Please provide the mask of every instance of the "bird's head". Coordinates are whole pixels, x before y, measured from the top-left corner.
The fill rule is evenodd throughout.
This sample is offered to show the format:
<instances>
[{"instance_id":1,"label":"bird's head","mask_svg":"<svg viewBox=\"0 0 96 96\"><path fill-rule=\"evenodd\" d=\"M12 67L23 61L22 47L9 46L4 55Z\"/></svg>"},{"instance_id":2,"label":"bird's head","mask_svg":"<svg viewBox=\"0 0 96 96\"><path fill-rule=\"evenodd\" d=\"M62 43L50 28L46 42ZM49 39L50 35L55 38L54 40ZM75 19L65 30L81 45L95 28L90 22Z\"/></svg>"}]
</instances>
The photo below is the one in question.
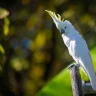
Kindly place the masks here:
<instances>
[{"instance_id":1,"label":"bird's head","mask_svg":"<svg viewBox=\"0 0 96 96\"><path fill-rule=\"evenodd\" d=\"M72 24L67 20L63 21L65 20L61 20L61 17L58 13L57 16L54 12L46 10L45 11L49 13L49 14L52 18L56 26L60 32L61 34L65 34L71 32L69 31L73 29L71 28L74 28Z\"/></svg>"}]
</instances>

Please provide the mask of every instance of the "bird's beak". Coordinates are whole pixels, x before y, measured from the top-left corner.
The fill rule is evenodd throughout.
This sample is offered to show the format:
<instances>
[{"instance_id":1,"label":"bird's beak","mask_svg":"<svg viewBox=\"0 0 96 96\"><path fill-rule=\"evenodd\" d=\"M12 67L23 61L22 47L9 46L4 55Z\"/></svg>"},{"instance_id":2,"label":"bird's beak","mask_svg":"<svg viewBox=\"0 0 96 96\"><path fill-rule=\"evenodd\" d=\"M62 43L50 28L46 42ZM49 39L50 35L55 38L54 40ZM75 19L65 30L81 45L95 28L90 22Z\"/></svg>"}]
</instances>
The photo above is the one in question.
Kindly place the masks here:
<instances>
[{"instance_id":1,"label":"bird's beak","mask_svg":"<svg viewBox=\"0 0 96 96\"><path fill-rule=\"evenodd\" d=\"M62 21L61 18L61 17L58 13L56 16L55 12L50 11L46 10L45 11L49 13L49 14L52 18L58 29L58 23Z\"/></svg>"}]
</instances>

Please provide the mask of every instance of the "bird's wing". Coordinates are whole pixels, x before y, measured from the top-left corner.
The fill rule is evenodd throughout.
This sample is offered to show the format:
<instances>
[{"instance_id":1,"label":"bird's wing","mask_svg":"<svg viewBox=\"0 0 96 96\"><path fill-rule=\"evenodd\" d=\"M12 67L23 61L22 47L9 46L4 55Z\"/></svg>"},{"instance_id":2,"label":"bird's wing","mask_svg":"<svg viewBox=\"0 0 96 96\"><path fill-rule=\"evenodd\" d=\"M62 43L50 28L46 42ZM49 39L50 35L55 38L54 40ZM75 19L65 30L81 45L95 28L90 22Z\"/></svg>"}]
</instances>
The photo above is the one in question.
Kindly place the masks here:
<instances>
[{"instance_id":1,"label":"bird's wing","mask_svg":"<svg viewBox=\"0 0 96 96\"><path fill-rule=\"evenodd\" d=\"M88 76L92 73L93 74L94 73L94 69L92 63L93 65L92 61L89 51L89 50L86 43L84 39L80 37L81 38L75 37L75 39L74 40L70 42L70 45L71 55L76 62L79 63L84 70L86 74L87 72Z\"/></svg>"},{"instance_id":2,"label":"bird's wing","mask_svg":"<svg viewBox=\"0 0 96 96\"><path fill-rule=\"evenodd\" d=\"M86 73L87 71L87 74L91 82L91 84L94 90L96 90L96 77L95 72L93 66L92 60L90 54L86 43L84 39L82 38L75 38L75 42L72 42L75 46L72 47L71 45L73 52L72 56L77 60L78 60L81 66L85 71Z\"/></svg>"},{"instance_id":3,"label":"bird's wing","mask_svg":"<svg viewBox=\"0 0 96 96\"><path fill-rule=\"evenodd\" d=\"M75 37L75 38L71 43L71 48L73 57L80 60L83 60L81 61L85 63L90 62L90 64L92 64L92 60L90 55L89 50L86 43L84 39L80 37L78 38L79 37Z\"/></svg>"}]
</instances>

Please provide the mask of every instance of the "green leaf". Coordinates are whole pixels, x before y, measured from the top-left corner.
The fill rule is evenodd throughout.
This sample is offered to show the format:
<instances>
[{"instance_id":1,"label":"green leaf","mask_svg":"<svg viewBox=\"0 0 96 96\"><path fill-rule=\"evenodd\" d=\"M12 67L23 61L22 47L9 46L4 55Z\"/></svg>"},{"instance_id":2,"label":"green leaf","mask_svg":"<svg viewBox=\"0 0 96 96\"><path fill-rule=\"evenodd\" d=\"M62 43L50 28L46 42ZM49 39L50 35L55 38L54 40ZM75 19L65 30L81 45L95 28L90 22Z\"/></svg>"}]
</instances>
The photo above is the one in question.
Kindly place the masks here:
<instances>
[{"instance_id":1,"label":"green leaf","mask_svg":"<svg viewBox=\"0 0 96 96\"><path fill-rule=\"evenodd\" d=\"M2 67L6 59L5 52L5 51L2 45L0 43L0 72L1 74Z\"/></svg>"},{"instance_id":2,"label":"green leaf","mask_svg":"<svg viewBox=\"0 0 96 96\"><path fill-rule=\"evenodd\" d=\"M0 52L4 54L5 52L5 51L2 45L0 43Z\"/></svg>"},{"instance_id":3,"label":"green leaf","mask_svg":"<svg viewBox=\"0 0 96 96\"><path fill-rule=\"evenodd\" d=\"M65 69L57 75L57 76L52 79L54 80L52 80L36 95L39 96L72 96L72 93L71 84L69 71L67 68ZM92 52L90 52L92 57L95 69L96 69L96 64L95 66L96 62L96 58L95 60L96 56L96 47L95 47L90 51ZM88 78L82 70L80 68L81 77L82 75L82 80L88 80Z\"/></svg>"},{"instance_id":4,"label":"green leaf","mask_svg":"<svg viewBox=\"0 0 96 96\"><path fill-rule=\"evenodd\" d=\"M8 17L4 18L4 24L3 28L4 34L6 37L9 33L9 26L10 22L8 18L6 18Z\"/></svg>"},{"instance_id":5,"label":"green leaf","mask_svg":"<svg viewBox=\"0 0 96 96\"><path fill-rule=\"evenodd\" d=\"M65 69L61 72L55 77L54 78L54 79L49 82L37 95L38 96L72 96L72 93L71 84L69 71L67 68Z\"/></svg>"}]
</instances>

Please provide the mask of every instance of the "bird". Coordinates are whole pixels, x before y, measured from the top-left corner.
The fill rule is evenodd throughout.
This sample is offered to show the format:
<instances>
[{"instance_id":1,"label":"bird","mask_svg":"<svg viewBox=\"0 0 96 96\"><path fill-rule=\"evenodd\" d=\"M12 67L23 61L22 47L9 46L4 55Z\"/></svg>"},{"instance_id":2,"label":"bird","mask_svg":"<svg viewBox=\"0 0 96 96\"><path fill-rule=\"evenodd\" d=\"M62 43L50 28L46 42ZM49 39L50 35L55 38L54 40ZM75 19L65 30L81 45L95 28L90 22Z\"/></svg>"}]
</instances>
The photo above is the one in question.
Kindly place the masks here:
<instances>
[{"instance_id":1,"label":"bird","mask_svg":"<svg viewBox=\"0 0 96 96\"><path fill-rule=\"evenodd\" d=\"M48 10L44 10L49 13L49 14L52 18L57 28L60 32L61 35L64 42L64 43L68 49L69 53L78 65L83 69L84 73L88 76L91 83L91 85L94 91L95 90L96 92L96 78L95 71L93 65L92 59L90 53L86 42L83 38L81 34L77 31L70 21L68 20L61 19L61 16L58 14L54 14L56 13Z\"/></svg>"}]
</instances>

